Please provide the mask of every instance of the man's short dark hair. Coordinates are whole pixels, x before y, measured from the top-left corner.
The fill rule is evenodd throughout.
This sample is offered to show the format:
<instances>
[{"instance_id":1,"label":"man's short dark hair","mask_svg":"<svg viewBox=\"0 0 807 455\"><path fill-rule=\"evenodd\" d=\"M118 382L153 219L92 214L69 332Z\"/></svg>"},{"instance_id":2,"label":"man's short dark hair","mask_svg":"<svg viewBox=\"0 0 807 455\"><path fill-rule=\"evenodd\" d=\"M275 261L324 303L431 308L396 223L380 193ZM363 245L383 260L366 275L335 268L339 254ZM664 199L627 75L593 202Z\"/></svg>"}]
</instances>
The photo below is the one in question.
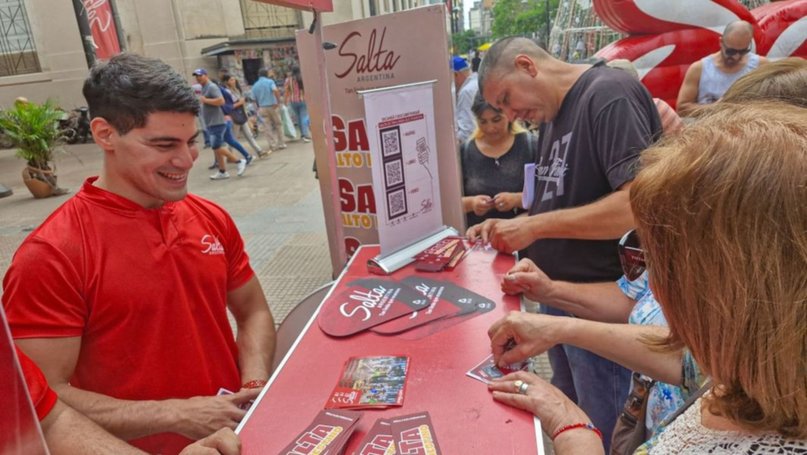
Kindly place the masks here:
<instances>
[{"instance_id":1,"label":"man's short dark hair","mask_svg":"<svg viewBox=\"0 0 807 455\"><path fill-rule=\"evenodd\" d=\"M269 70L267 68L263 67L261 67L258 71L258 75L261 77L268 77Z\"/></svg>"},{"instance_id":2,"label":"man's short dark hair","mask_svg":"<svg viewBox=\"0 0 807 455\"><path fill-rule=\"evenodd\" d=\"M478 79L479 93L482 93L483 87L487 79L497 72L505 65L512 65L513 61L518 54L526 54L538 60L544 59L550 57L548 53L539 46L532 40L528 38L510 36L503 38L495 42L489 49L481 62L477 75ZM513 69L508 66L508 70Z\"/></svg>"},{"instance_id":3,"label":"man's short dark hair","mask_svg":"<svg viewBox=\"0 0 807 455\"><path fill-rule=\"evenodd\" d=\"M133 129L145 126L148 115L155 112L169 112L198 114L200 107L198 100L188 83L170 66L160 60L129 53L123 53L104 61L100 61L94 65L83 85L83 94L87 102L92 118L103 117L122 135Z\"/></svg>"}]
</instances>

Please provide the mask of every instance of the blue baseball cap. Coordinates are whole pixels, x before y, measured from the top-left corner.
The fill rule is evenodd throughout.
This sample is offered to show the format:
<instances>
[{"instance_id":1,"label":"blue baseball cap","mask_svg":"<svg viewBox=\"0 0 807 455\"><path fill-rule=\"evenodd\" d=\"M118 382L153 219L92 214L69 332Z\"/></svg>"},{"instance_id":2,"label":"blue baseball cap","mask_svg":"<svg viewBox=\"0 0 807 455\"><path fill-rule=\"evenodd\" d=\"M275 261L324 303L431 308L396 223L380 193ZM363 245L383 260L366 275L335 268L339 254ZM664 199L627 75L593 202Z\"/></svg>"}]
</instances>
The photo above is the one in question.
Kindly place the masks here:
<instances>
[{"instance_id":1,"label":"blue baseball cap","mask_svg":"<svg viewBox=\"0 0 807 455\"><path fill-rule=\"evenodd\" d=\"M452 68L454 72L458 72L463 70L469 68L469 66L467 60L459 56L454 56L452 59Z\"/></svg>"},{"instance_id":2,"label":"blue baseball cap","mask_svg":"<svg viewBox=\"0 0 807 455\"><path fill-rule=\"evenodd\" d=\"M202 68L197 68L199 69L194 70L192 74L194 76L206 75L208 74L206 70Z\"/></svg>"}]
</instances>

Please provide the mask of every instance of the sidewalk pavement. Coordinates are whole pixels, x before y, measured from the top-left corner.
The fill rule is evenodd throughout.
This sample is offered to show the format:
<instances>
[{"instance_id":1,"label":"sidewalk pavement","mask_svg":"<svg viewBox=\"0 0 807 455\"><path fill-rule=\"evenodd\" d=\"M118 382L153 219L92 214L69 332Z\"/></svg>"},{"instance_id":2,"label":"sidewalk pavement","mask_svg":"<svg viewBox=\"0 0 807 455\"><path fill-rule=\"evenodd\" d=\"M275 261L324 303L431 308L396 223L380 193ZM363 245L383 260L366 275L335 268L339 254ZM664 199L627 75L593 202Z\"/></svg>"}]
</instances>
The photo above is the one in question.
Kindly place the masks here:
<instances>
[{"instance_id":1,"label":"sidewalk pavement","mask_svg":"<svg viewBox=\"0 0 807 455\"><path fill-rule=\"evenodd\" d=\"M241 178L236 176L235 165L228 165L231 179L213 182L208 177L214 173L206 168L214 161L211 149L202 149L189 178L189 190L224 207L234 219L244 239L251 263L261 283L277 325L281 322L294 306L311 292L332 280L331 266L318 182L312 173L313 149L310 143L290 142L287 149L274 152L264 159L255 159ZM69 195L34 200L22 181L21 174L26 162L14 156L14 150L0 150L0 183L14 190L14 195L0 199L0 276L4 276L13 254L25 237L53 211L79 190L85 179L98 173L102 165L102 151L94 144L65 146L66 152L57 158L58 185L72 190ZM260 145L267 149L265 142L260 140Z\"/></svg>"}]
</instances>

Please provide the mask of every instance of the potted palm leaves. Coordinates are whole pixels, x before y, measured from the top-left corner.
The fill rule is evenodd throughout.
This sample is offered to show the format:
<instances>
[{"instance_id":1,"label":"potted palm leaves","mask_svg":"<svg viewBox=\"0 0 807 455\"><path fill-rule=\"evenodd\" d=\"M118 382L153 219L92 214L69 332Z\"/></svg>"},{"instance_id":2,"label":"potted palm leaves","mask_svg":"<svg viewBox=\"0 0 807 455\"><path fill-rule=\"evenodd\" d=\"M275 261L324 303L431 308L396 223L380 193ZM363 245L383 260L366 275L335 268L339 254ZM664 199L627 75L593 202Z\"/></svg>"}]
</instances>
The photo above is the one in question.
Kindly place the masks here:
<instances>
[{"instance_id":1,"label":"potted palm leaves","mask_svg":"<svg viewBox=\"0 0 807 455\"><path fill-rule=\"evenodd\" d=\"M61 136L58 125L58 121L64 114L49 101L42 104L33 103L26 100L18 100L11 109L4 111L0 114L0 126L11 143L18 149L16 155L27 161L27 166L23 170L22 175L24 183L35 198L41 198L68 193L65 189L58 187L55 165L53 159L55 147L61 143Z\"/></svg>"}]
</instances>

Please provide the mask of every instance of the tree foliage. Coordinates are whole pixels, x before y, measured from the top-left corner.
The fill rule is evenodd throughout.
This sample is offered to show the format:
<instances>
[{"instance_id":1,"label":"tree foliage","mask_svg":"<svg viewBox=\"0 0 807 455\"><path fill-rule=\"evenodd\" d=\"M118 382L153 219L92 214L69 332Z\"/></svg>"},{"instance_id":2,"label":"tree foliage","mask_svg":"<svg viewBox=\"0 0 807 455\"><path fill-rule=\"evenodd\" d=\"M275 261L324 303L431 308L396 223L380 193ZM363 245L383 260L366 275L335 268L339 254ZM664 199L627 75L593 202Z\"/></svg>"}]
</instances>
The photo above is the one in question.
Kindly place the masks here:
<instances>
[{"instance_id":1,"label":"tree foliage","mask_svg":"<svg viewBox=\"0 0 807 455\"><path fill-rule=\"evenodd\" d=\"M553 20L560 0L499 0L494 6L492 11L493 15L492 34L494 39L510 36L521 36L538 38L545 44L548 40L546 33L547 13L546 9L547 1L550 5L549 14L550 22Z\"/></svg>"},{"instance_id":2,"label":"tree foliage","mask_svg":"<svg viewBox=\"0 0 807 455\"><path fill-rule=\"evenodd\" d=\"M452 34L452 40L454 52L456 54L464 54L474 49L478 46L482 44L481 38L476 33L474 30L466 30L461 32Z\"/></svg>"}]
</instances>

